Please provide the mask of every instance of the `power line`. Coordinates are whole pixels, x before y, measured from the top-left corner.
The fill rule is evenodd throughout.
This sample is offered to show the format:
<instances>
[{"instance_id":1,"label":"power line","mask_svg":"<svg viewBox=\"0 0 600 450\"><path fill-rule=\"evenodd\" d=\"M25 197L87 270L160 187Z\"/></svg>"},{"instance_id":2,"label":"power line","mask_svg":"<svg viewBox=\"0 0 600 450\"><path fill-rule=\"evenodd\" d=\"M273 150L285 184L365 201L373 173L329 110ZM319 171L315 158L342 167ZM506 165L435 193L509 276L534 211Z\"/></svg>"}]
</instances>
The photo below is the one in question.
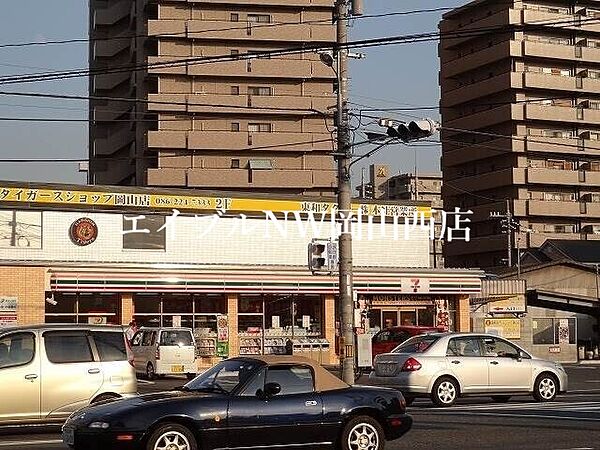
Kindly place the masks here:
<instances>
[{"instance_id":1,"label":"power line","mask_svg":"<svg viewBox=\"0 0 600 450\"><path fill-rule=\"evenodd\" d=\"M331 49L333 44L324 45L317 44L288 48L247 54L227 55L221 55L182 59L138 65L125 66L108 69L78 69L60 72L48 72L33 74L22 74L18 76L0 77L0 84L8 84L57 80L94 75L137 71L155 68L169 68L218 62L226 62L251 59L262 57L290 55ZM492 31L506 32L537 28L531 23L523 25L512 24L495 27L484 27L461 31L443 32L435 32L352 41L348 42L341 47L346 49L353 48L364 48L432 41L438 41L441 37L450 38L470 37L484 35ZM573 24L571 25L600 21L600 18L589 18L591 19L557 21L553 22L545 21L542 29L549 25Z\"/></svg>"},{"instance_id":2,"label":"power line","mask_svg":"<svg viewBox=\"0 0 600 450\"><path fill-rule=\"evenodd\" d=\"M241 26L193 31L186 31L178 33L173 33L149 36L148 34L138 35L115 36L100 38L74 38L68 39L39 41L15 43L0 44L0 49L5 48L16 48L36 46L57 45L79 43L86 43L119 40L127 40L137 38L163 38L184 36L188 34L193 35L225 31L246 30L249 22L240 21ZM436 8L401 11L370 15L354 16L353 20L362 20L367 19L420 14L449 11L456 7L441 7ZM318 20L299 22L271 22L267 24L260 24L256 25L252 22L252 29L259 28L270 28L283 26L302 25L307 25L325 23L333 24L333 19L323 19ZM216 20L203 20L200 22L224 22Z\"/></svg>"}]
</instances>

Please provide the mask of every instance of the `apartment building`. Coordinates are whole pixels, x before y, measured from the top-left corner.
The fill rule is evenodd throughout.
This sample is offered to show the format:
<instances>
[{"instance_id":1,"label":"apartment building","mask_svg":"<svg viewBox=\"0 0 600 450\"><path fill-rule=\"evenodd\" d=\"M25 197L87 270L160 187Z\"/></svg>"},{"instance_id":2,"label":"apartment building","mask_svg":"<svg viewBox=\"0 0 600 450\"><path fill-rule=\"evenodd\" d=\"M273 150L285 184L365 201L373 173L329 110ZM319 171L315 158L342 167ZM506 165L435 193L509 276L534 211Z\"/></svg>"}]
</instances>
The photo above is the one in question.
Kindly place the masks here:
<instances>
[{"instance_id":1,"label":"apartment building","mask_svg":"<svg viewBox=\"0 0 600 450\"><path fill-rule=\"evenodd\" d=\"M507 238L498 219L490 219L490 212L506 213L507 206L522 226L512 240L513 264L516 259L516 248L537 248L547 239L598 239L600 235L600 1L501 1L477 0L444 15L439 27L443 37L439 45L441 98L443 154L443 200L447 211L457 207L473 211L470 242L453 242L445 245L446 264L451 267L475 266L492 267L507 264Z\"/></svg>"},{"instance_id":2,"label":"apartment building","mask_svg":"<svg viewBox=\"0 0 600 450\"><path fill-rule=\"evenodd\" d=\"M154 0L90 0L90 85L89 182L95 184L177 187L301 195L332 195L337 182L332 155L335 71L322 63L317 52L271 55L267 52L307 45L328 45L335 41L334 0L289 0L283 3L273 0Z\"/></svg>"},{"instance_id":3,"label":"apartment building","mask_svg":"<svg viewBox=\"0 0 600 450\"><path fill-rule=\"evenodd\" d=\"M356 188L359 198L385 200L396 200L429 201L434 212L435 234L436 239L430 242L430 268L444 268L443 241L439 239L442 233L442 221L441 214L443 210L442 191L442 173L402 173L391 175L389 166L384 164L373 164L368 167L369 175L368 180L363 178L361 182Z\"/></svg>"}]
</instances>

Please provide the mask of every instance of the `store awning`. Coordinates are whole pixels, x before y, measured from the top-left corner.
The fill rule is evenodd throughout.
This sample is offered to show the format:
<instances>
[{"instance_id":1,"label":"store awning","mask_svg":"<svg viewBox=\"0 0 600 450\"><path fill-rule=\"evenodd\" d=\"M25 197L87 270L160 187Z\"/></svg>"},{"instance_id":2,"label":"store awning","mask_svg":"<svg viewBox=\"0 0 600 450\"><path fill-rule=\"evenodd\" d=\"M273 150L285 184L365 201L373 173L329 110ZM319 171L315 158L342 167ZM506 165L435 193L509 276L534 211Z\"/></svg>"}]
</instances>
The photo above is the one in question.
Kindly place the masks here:
<instances>
[{"instance_id":1,"label":"store awning","mask_svg":"<svg viewBox=\"0 0 600 450\"><path fill-rule=\"evenodd\" d=\"M338 290L338 276L314 276L305 271L230 271L220 270L200 272L155 271L136 271L113 268L109 270L83 270L67 269L50 271L51 290L59 292L157 292L267 293L310 293L335 294ZM354 273L354 290L359 294L375 294L390 293L413 294L476 294L480 292L481 278L479 273L463 274L437 272L433 274L410 272L404 273Z\"/></svg>"},{"instance_id":2,"label":"store awning","mask_svg":"<svg viewBox=\"0 0 600 450\"><path fill-rule=\"evenodd\" d=\"M563 311L585 314L595 316L600 315L600 301L594 297L581 296L572 294L567 294L553 291L533 290L527 290L527 302L528 306L533 306Z\"/></svg>"}]
</instances>

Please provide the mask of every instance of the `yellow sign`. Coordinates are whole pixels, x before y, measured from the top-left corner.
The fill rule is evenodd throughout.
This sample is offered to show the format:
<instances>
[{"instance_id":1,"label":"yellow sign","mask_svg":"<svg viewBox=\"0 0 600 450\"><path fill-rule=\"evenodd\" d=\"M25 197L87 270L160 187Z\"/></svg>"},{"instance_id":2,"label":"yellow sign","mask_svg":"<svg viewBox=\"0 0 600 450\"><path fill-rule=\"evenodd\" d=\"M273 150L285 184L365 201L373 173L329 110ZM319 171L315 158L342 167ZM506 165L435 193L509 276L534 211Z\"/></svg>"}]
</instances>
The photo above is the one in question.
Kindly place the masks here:
<instances>
[{"instance_id":1,"label":"yellow sign","mask_svg":"<svg viewBox=\"0 0 600 450\"><path fill-rule=\"evenodd\" d=\"M502 318L498 319L484 319L484 328L486 333L495 334L508 339L520 339L521 335L521 323L520 319L511 319Z\"/></svg>"},{"instance_id":2,"label":"yellow sign","mask_svg":"<svg viewBox=\"0 0 600 450\"><path fill-rule=\"evenodd\" d=\"M0 206L7 204L50 205L108 207L122 207L191 211L230 211L261 212L268 211L276 213L295 212L331 213L336 211L336 204L332 202L314 202L310 201L223 197L210 197L187 195L171 195L78 190L40 189L30 187L0 186ZM413 217L416 213L427 218L431 217L431 208L427 206L421 206L390 204L353 204L352 209L356 211L360 210L362 215L367 215L391 217Z\"/></svg>"},{"instance_id":3,"label":"yellow sign","mask_svg":"<svg viewBox=\"0 0 600 450\"><path fill-rule=\"evenodd\" d=\"M525 295L521 294L515 294L513 295L491 296L490 295L489 312L494 313L522 313L526 312L526 306Z\"/></svg>"}]
</instances>

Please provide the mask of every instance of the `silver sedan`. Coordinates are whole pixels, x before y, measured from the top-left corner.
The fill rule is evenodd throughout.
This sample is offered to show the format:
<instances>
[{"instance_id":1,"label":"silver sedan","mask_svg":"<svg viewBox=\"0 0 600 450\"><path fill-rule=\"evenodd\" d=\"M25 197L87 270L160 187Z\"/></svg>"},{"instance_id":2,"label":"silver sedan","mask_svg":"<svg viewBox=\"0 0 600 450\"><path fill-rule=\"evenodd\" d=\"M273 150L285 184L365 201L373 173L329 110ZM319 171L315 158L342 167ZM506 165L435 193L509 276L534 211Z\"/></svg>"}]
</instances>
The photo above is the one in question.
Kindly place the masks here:
<instances>
[{"instance_id":1,"label":"silver sedan","mask_svg":"<svg viewBox=\"0 0 600 450\"><path fill-rule=\"evenodd\" d=\"M395 387L403 393L409 403L416 397L430 397L437 406L451 406L460 396L490 396L497 402L507 402L513 394L531 394L537 401L544 402L553 401L558 393L567 391L568 381L566 372L560 364L534 357L513 343L494 335L470 333L434 333L412 337L402 343L391 352L377 355L374 361L374 368L369 377L369 384Z\"/></svg>"}]
</instances>

